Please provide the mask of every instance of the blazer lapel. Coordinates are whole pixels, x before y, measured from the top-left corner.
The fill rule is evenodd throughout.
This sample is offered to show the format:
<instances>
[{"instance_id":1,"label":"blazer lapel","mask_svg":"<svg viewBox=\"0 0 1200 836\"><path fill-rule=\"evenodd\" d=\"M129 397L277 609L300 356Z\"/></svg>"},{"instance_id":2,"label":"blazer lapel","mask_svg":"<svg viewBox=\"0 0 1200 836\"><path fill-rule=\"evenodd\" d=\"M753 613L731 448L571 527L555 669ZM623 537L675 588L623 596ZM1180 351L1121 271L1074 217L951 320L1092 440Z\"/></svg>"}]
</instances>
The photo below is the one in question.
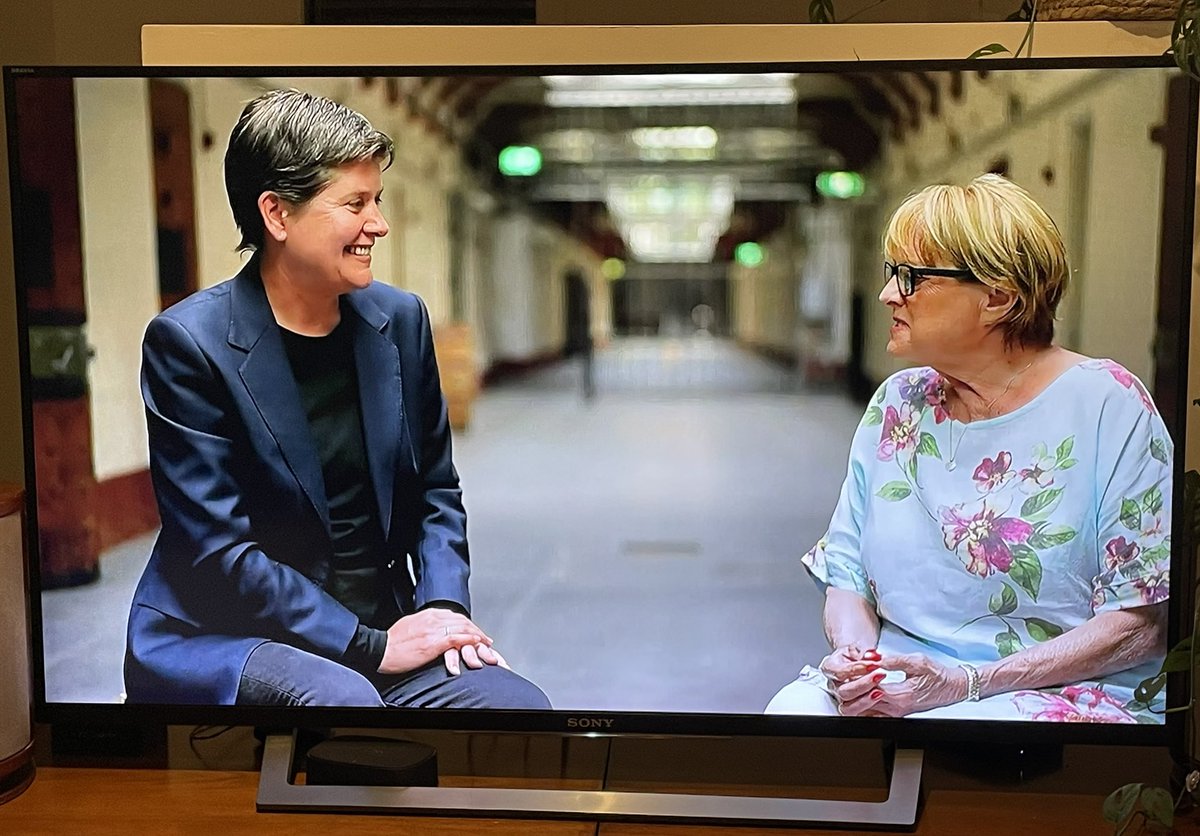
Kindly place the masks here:
<instances>
[{"instance_id":1,"label":"blazer lapel","mask_svg":"<svg viewBox=\"0 0 1200 836\"><path fill-rule=\"evenodd\" d=\"M285 462L319 516L328 533L330 529L328 506L320 463L280 333L272 313L258 273L257 257L253 257L235 279L231 292L232 308L229 343L248 352L239 370L239 375L250 397L279 448Z\"/></svg>"},{"instance_id":2,"label":"blazer lapel","mask_svg":"<svg viewBox=\"0 0 1200 836\"><path fill-rule=\"evenodd\" d=\"M389 536L398 461L402 449L408 447L405 429L401 368L398 347L384 332L389 320L384 312L361 293L353 293L343 298L349 303L343 309L353 322L353 341L366 454L385 539Z\"/></svg>"}]
</instances>

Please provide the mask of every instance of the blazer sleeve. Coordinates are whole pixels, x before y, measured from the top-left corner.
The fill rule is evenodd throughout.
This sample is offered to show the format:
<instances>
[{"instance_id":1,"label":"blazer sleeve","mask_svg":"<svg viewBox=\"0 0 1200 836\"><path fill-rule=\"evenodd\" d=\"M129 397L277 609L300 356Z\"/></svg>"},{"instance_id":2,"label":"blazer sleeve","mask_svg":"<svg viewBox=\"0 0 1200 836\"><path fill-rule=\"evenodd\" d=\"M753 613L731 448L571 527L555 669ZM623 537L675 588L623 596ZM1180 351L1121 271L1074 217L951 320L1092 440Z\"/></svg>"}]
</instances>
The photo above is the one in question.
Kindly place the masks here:
<instances>
[{"instance_id":1,"label":"blazer sleeve","mask_svg":"<svg viewBox=\"0 0 1200 836\"><path fill-rule=\"evenodd\" d=\"M419 300L419 333L421 388L417 411L420 436L418 469L421 482L422 515L414 563L416 577L415 606L421 608L436 602L452 602L470 612L468 585L469 555L466 533L466 517L458 475L452 460L452 444L446 404L442 393L428 312L423 302Z\"/></svg>"},{"instance_id":2,"label":"blazer sleeve","mask_svg":"<svg viewBox=\"0 0 1200 836\"><path fill-rule=\"evenodd\" d=\"M179 321L161 315L152 320L144 337L141 387L147 414L151 474L162 520L165 573L188 612L178 615L194 620L201 630L221 631L223 625L253 625L262 637L286 643L331 658L340 658L354 639L358 618L297 569L268 557L255 540L240 483L235 479L238 436L244 432L226 386L193 337Z\"/></svg>"}]
</instances>

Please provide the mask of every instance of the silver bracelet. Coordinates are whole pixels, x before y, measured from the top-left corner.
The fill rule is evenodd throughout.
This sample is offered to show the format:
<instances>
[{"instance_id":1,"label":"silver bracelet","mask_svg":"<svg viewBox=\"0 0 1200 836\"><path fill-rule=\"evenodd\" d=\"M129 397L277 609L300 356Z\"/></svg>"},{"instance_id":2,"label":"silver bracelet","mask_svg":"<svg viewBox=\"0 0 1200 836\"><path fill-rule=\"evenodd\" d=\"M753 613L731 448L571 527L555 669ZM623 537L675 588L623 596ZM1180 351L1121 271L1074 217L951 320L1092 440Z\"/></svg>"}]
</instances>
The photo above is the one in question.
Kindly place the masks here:
<instances>
[{"instance_id":1,"label":"silver bracelet","mask_svg":"<svg viewBox=\"0 0 1200 836\"><path fill-rule=\"evenodd\" d=\"M981 678L977 668L969 664L963 663L958 666L966 673L967 679L967 690L966 701L977 702L981 699L980 691L981 685Z\"/></svg>"}]
</instances>

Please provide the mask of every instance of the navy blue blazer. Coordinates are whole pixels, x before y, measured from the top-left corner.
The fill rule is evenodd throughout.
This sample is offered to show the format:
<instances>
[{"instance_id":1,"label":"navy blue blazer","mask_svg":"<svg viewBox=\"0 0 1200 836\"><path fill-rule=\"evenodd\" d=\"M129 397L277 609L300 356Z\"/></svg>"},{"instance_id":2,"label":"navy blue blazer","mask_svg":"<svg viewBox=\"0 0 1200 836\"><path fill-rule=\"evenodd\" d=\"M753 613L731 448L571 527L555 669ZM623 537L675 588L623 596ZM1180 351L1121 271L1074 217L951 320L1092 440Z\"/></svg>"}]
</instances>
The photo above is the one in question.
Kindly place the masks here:
<instances>
[{"instance_id":1,"label":"navy blue blazer","mask_svg":"<svg viewBox=\"0 0 1200 836\"><path fill-rule=\"evenodd\" d=\"M144 337L141 387L148 425L150 466L162 527L131 604L124 675L130 701L162 703L234 704L243 666L253 650L265 641L278 641L339 661L356 633L358 618L323 589L331 571L332 541L321 466L282 341L253 256L235 278L191 296L151 320ZM379 558L401 613L410 614L431 601L451 601L469 611L466 521L426 308L416 295L377 283L343 296L343 318L351 328L368 465L387 548Z\"/></svg>"}]
</instances>

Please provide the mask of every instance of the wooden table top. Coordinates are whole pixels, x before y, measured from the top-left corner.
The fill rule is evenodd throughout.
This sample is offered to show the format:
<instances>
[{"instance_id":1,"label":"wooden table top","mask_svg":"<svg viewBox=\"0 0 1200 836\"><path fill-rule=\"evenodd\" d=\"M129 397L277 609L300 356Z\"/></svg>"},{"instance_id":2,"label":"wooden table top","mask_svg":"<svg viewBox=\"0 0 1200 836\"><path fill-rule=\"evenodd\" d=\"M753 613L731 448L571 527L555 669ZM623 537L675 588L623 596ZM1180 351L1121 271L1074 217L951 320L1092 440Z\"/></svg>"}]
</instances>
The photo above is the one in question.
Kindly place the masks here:
<instances>
[{"instance_id":1,"label":"wooden table top","mask_svg":"<svg viewBox=\"0 0 1200 836\"><path fill-rule=\"evenodd\" d=\"M258 773L245 771L67 768L41 768L32 786L24 794L0 808L0 832L18 834L203 834L207 836L285 832L292 836L348 836L386 831L401 836L449 836L453 834L494 834L498 836L710 836L725 834L752 836L796 832L828 836L855 831L604 823L588 821L541 821L328 814L258 814L254 808ZM1101 795L934 789L926 792L924 811L916 832L928 836L971 833L980 836L1041 833L1080 834L1112 832L1100 818ZM1180 833L1200 833L1200 827L1191 819L1180 826Z\"/></svg>"}]
</instances>

